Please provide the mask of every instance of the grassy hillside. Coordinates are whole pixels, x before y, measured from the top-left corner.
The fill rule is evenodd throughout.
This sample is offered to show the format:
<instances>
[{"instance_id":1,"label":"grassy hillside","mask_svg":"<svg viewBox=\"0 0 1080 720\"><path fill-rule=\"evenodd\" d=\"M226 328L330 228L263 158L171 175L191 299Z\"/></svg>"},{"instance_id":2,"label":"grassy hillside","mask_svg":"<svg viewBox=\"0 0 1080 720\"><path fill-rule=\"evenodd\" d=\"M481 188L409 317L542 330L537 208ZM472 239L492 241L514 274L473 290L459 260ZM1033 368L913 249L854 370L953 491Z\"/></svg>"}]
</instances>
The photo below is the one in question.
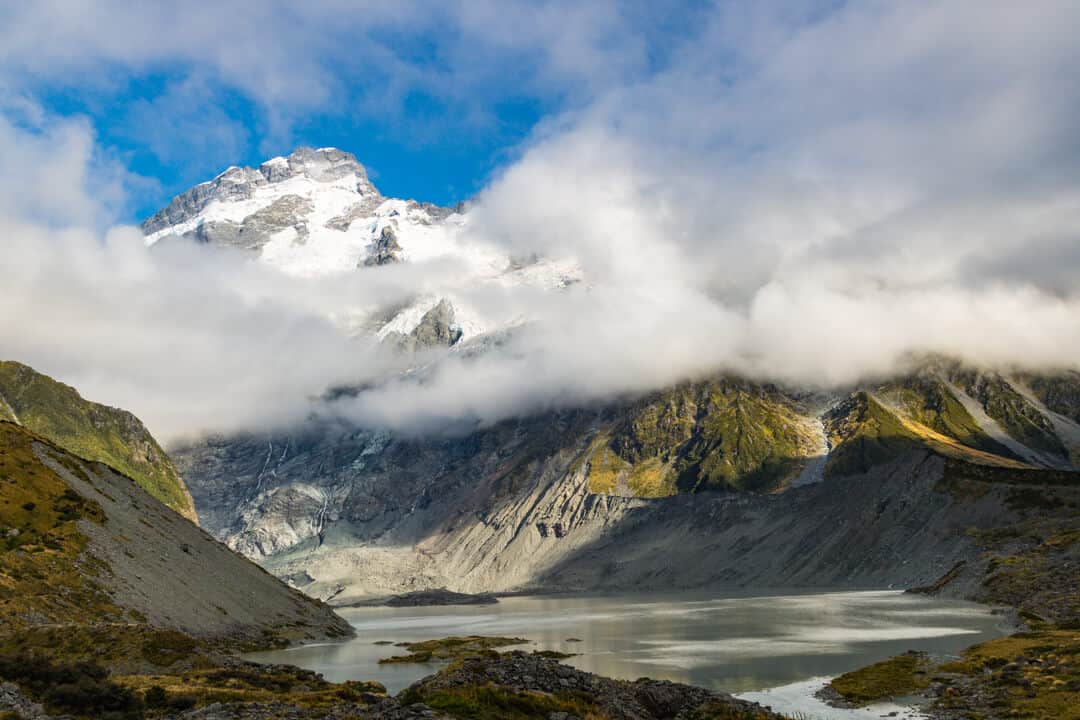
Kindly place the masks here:
<instances>
[{"instance_id":1,"label":"grassy hillside","mask_svg":"<svg viewBox=\"0 0 1080 720\"><path fill-rule=\"evenodd\" d=\"M946 456L979 464L1022 469L1036 467L1068 468L1070 455L1080 456L1076 445L1080 440L1080 427L1067 427L1069 420L1055 421L1038 406L1040 402L1066 418L1080 415L1080 373L1065 371L1039 374L1025 373L1012 380L1000 371L975 368L948 358L934 357L925 359L909 374L857 390L852 396L834 406L826 416L832 450L829 466L830 472L857 473L897 455L916 444Z\"/></svg>"},{"instance_id":2,"label":"grassy hillside","mask_svg":"<svg viewBox=\"0 0 1080 720\"><path fill-rule=\"evenodd\" d=\"M902 454L920 446L919 437L893 413L868 392L857 392L832 409L826 416L826 425L831 447L827 470L831 475L852 475L866 472L875 465L887 462Z\"/></svg>"},{"instance_id":3,"label":"grassy hillside","mask_svg":"<svg viewBox=\"0 0 1080 720\"><path fill-rule=\"evenodd\" d=\"M775 387L732 378L677 385L618 410L618 419L598 435L577 467L584 466L592 493L656 497L707 490L773 492L785 488L813 458L824 451L819 421L795 396ZM856 475L918 449L929 449L944 456L984 465L1023 469L1032 465L990 434L969 411L945 377L951 377L969 389L1010 435L1039 451L1059 455L1065 451L1050 422L999 374L968 374L958 365L931 365L884 383L859 389L833 403L821 418L828 447L827 475ZM1070 397L1071 385L1059 383L1038 386L1063 406Z\"/></svg>"},{"instance_id":4,"label":"grassy hillside","mask_svg":"<svg viewBox=\"0 0 1080 720\"><path fill-rule=\"evenodd\" d=\"M292 589L163 506L132 481L102 464L83 460L21 426L0 421L0 627L131 623L178 629L198 636L247 640L262 638L267 628L280 623L282 639L309 639L348 632L348 627L327 608Z\"/></svg>"},{"instance_id":5,"label":"grassy hillside","mask_svg":"<svg viewBox=\"0 0 1080 720\"><path fill-rule=\"evenodd\" d=\"M84 554L89 540L76 524L82 520L100 525L105 522L104 512L99 505L78 495L51 469L42 463L33 451L34 435L17 426L3 421L0 425L0 625L10 626L35 622L124 622L132 619L110 599L96 578L103 571L99 562Z\"/></svg>"},{"instance_id":6,"label":"grassy hillside","mask_svg":"<svg viewBox=\"0 0 1080 720\"><path fill-rule=\"evenodd\" d=\"M191 520L196 520L193 502L179 474L166 454L138 418L128 412L84 400L75 389L17 362L0 361L0 418L20 424L82 457L107 464L132 478L151 495Z\"/></svg>"},{"instance_id":7,"label":"grassy hillside","mask_svg":"<svg viewBox=\"0 0 1080 720\"><path fill-rule=\"evenodd\" d=\"M630 407L609 431L601 435L588 451L589 484L592 492L630 494L648 498L711 489L771 491L781 487L798 473L817 448L812 420L803 415L792 400L772 388L729 379L684 384L648 397Z\"/></svg>"},{"instance_id":8,"label":"grassy hillside","mask_svg":"<svg viewBox=\"0 0 1080 720\"><path fill-rule=\"evenodd\" d=\"M10 681L52 715L90 719L141 720L216 702L278 702L297 707L333 708L343 704L376 702L383 697L381 685L358 683L331 684L313 673L294 668L247 665L230 656L238 651L347 636L352 629L326 606L299 593L224 546L158 502L128 478L105 465L81 459L22 426L0 420L0 681ZM0 705L0 718L24 716L6 713Z\"/></svg>"},{"instance_id":9,"label":"grassy hillside","mask_svg":"<svg viewBox=\"0 0 1080 720\"><path fill-rule=\"evenodd\" d=\"M915 422L935 432L950 438L963 445L1005 457L1018 459L1008 448L991 438L972 416L939 376L932 372L921 372L887 384L875 390L875 394Z\"/></svg>"},{"instance_id":10,"label":"grassy hillside","mask_svg":"<svg viewBox=\"0 0 1080 720\"><path fill-rule=\"evenodd\" d=\"M886 404L878 395L865 391L858 391L825 414L831 449L827 469L829 474L838 476L860 474L918 448L929 449L943 456L981 465L1021 470L1032 468L988 438L984 439L977 434L957 433L958 422L968 415L956 413L946 421L941 413L910 413ZM929 421L951 434L947 434L919 421L917 416ZM956 434L973 444L969 445L956 438ZM980 447L1001 448L997 453Z\"/></svg>"}]
</instances>

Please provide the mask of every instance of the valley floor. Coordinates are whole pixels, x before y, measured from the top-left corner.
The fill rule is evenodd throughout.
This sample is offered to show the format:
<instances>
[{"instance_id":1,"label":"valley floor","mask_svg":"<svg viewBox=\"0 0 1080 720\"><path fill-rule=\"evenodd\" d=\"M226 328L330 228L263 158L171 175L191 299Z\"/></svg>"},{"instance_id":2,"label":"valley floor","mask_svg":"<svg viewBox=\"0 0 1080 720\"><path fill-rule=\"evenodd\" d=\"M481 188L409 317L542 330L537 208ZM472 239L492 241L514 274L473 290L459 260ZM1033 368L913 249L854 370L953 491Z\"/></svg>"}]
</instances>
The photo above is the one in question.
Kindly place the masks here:
<instances>
[{"instance_id":1,"label":"valley floor","mask_svg":"<svg viewBox=\"0 0 1080 720\"><path fill-rule=\"evenodd\" d=\"M393 698L372 683L334 683L294 667L244 663L234 653L280 642L341 636L350 630L323 605L312 602L226 550L124 478L103 466L81 460L11 424L4 424L2 510L5 543L0 588L0 681L16 684L0 689L7 717L154 718L407 718L411 717L629 720L781 717L722 694L671 682L610 680L534 654L488 652L453 664ZM737 580L747 585L782 572L804 582L825 577L861 578L890 572L923 585L922 591L1015 608L1028 630L974 647L953 663L911 662L873 666L833 681L832 688L858 705L916 692L926 695L930 715L943 718L1077 718L1080 702L1080 490L1074 474L1035 470L1027 474L959 463L921 454L884 468L873 477L827 481L796 489L780 503L771 498L720 498L694 504L682 499L652 505L552 565L545 576L559 580L556 586L618 587L643 578L654 584L670 581L663 570L675 568L683 582ZM234 593L244 587L274 598L274 618L252 617L251 592ZM932 560L913 575L904 563L909 554ZM465 543L450 557L465 563L476 546ZM549 544L561 539L552 531L529 542ZM602 500L581 505L586 521ZM674 564L671 548L693 548ZM196 634L219 626L214 639ZM174 628L181 621L193 627L191 634ZM203 569L215 570L220 577L211 582Z\"/></svg>"},{"instance_id":2,"label":"valley floor","mask_svg":"<svg viewBox=\"0 0 1080 720\"><path fill-rule=\"evenodd\" d=\"M974 646L949 663L932 662L924 655L903 655L833 679L810 680L733 697L701 688L664 681L640 680L633 682L608 679L570 667L548 653L492 650L470 645L467 653L449 655L450 665L391 697L378 682L329 682L314 672L287 665L249 663L234 657L238 647L202 641L174 631L153 630L137 624L30 628L0 635L0 691L0 718L36 720L64 715L82 718L218 720L289 718L381 720L416 718L515 720L655 720L662 717L683 720L767 720L773 718L812 718L816 720L867 720L884 716L941 720L1012 718L1080 718L1080 631L1063 628L1025 613L1026 631Z\"/></svg>"}]
</instances>

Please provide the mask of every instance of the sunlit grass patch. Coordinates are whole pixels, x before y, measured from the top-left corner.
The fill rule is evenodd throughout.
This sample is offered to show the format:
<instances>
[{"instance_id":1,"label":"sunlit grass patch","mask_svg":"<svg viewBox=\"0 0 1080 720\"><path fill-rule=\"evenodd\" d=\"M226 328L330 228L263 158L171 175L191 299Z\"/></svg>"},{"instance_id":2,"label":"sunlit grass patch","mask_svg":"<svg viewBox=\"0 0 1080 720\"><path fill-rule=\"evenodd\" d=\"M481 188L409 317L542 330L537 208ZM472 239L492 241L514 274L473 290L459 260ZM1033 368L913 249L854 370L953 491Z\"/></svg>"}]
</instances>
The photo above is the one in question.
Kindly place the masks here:
<instances>
[{"instance_id":1,"label":"sunlit grass patch","mask_svg":"<svg viewBox=\"0 0 1080 720\"><path fill-rule=\"evenodd\" d=\"M831 685L845 700L857 704L865 704L909 694L925 689L929 686L929 663L926 654L911 652L891 658L839 676L832 681Z\"/></svg>"}]
</instances>

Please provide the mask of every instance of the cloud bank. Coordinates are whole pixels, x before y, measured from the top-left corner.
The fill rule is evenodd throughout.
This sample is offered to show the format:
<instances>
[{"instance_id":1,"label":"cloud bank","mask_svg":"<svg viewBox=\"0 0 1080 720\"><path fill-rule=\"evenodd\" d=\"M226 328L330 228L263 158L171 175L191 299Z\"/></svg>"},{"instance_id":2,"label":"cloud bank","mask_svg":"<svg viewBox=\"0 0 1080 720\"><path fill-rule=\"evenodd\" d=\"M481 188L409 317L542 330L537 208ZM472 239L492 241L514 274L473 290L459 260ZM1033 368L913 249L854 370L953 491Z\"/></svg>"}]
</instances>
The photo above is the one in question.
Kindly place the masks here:
<instances>
[{"instance_id":1,"label":"cloud bank","mask_svg":"<svg viewBox=\"0 0 1080 720\"><path fill-rule=\"evenodd\" d=\"M0 156L7 287L0 322L4 351L78 385L89 396L131 408L163 435L259 428L297 421L315 408L310 399L334 384L374 382L374 388L332 408L358 423L424 431L638 392L719 370L801 384L836 385L887 372L908 352L942 352L989 364L1075 368L1080 354L1080 89L1067 81L1080 56L1069 30L1080 23L1076 4L1047 0L1020 8L956 0L942 3L738 4L711 7L658 59L629 30L640 20L607 4L584 5L566 24L557 22L559 5L537 6L520 41L480 2L445 11L463 36L483 38L474 53L456 40L445 49L449 78L467 72L466 95L489 80L479 69L504 57L532 60L531 88L584 87L562 113L549 118L477 200L468 231L475 242L499 244L511 253L577 258L588 281L562 292L459 287L453 267L423 266L312 283L279 277L252 263L202 247L145 252L131 229L96 230L119 188L131 185L119 159L98 156L90 130L77 121L30 113L0 126L0 144L23 149L17 159ZM492 349L478 354L448 353L417 373L325 320L328 315L401 302L420 291L452 290L493 319L528 319ZM215 35L190 50L102 40L90 50L96 62L206 62L272 108L296 102L292 88L313 68L289 59L326 41L308 37L336 9L322 5L303 20L296 40L265 44L281 56L253 77L233 68L245 54L215 56ZM385 86L430 82L415 67L386 61L377 66ZM392 18L373 11L365 28L401 28L415 10L403 5ZM313 109L333 100L333 73L300 98ZM255 19L260 39L286 32L277 9ZM58 66L47 50L19 71L43 75ZM60 59L87 68L82 55ZM132 19L153 28L154 16Z\"/></svg>"}]
</instances>

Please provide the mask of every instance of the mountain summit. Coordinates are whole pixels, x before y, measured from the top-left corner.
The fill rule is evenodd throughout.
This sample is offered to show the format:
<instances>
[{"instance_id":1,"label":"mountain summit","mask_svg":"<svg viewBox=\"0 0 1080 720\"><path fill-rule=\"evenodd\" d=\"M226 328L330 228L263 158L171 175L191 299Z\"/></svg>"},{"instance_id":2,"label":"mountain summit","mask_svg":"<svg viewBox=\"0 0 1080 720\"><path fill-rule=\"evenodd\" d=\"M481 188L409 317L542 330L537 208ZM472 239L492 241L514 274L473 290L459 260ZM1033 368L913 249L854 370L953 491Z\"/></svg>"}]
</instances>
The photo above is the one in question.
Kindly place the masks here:
<instances>
[{"instance_id":1,"label":"mountain summit","mask_svg":"<svg viewBox=\"0 0 1080 720\"><path fill-rule=\"evenodd\" d=\"M288 155L271 158L256 168L232 166L211 180L187 190L141 224L149 245L176 236L213 244L258 251L261 258L287 273L298 275L321 275L407 259L420 260L455 253L454 238L464 221L461 206L453 210L426 203L384 197L369 180L365 169L352 154L333 148L300 148Z\"/></svg>"},{"instance_id":2,"label":"mountain summit","mask_svg":"<svg viewBox=\"0 0 1080 720\"><path fill-rule=\"evenodd\" d=\"M461 295L484 286L528 286L557 291L582 279L575 261L531 257L526 263L467 231L471 220L464 205L447 208L417 201L384 197L368 178L365 169L352 154L333 148L299 148L287 156L269 159L257 168L235 166L179 195L141 224L148 246L176 238L246 251L259 261L291 276L314 277L362 272L371 274L398 263L453 262L455 270L446 287L417 293L405 306L356 309L371 314L358 321L362 329L374 329L381 338L391 333L409 335L424 316L444 302L452 305L463 338L504 327L507 319L482 317Z\"/></svg>"},{"instance_id":3,"label":"mountain summit","mask_svg":"<svg viewBox=\"0 0 1080 720\"><path fill-rule=\"evenodd\" d=\"M262 163L258 168L231 166L210 181L201 183L173 198L170 204L143 222L141 227L145 233L155 238L178 232L177 226L195 219L212 203L254 199L257 189L301 177L314 182L327 183L344 180L343 187L355 186L356 194L379 197L378 192L368 180L366 171L353 155L333 148L310 149L299 148L286 157L279 156Z\"/></svg>"}]
</instances>

